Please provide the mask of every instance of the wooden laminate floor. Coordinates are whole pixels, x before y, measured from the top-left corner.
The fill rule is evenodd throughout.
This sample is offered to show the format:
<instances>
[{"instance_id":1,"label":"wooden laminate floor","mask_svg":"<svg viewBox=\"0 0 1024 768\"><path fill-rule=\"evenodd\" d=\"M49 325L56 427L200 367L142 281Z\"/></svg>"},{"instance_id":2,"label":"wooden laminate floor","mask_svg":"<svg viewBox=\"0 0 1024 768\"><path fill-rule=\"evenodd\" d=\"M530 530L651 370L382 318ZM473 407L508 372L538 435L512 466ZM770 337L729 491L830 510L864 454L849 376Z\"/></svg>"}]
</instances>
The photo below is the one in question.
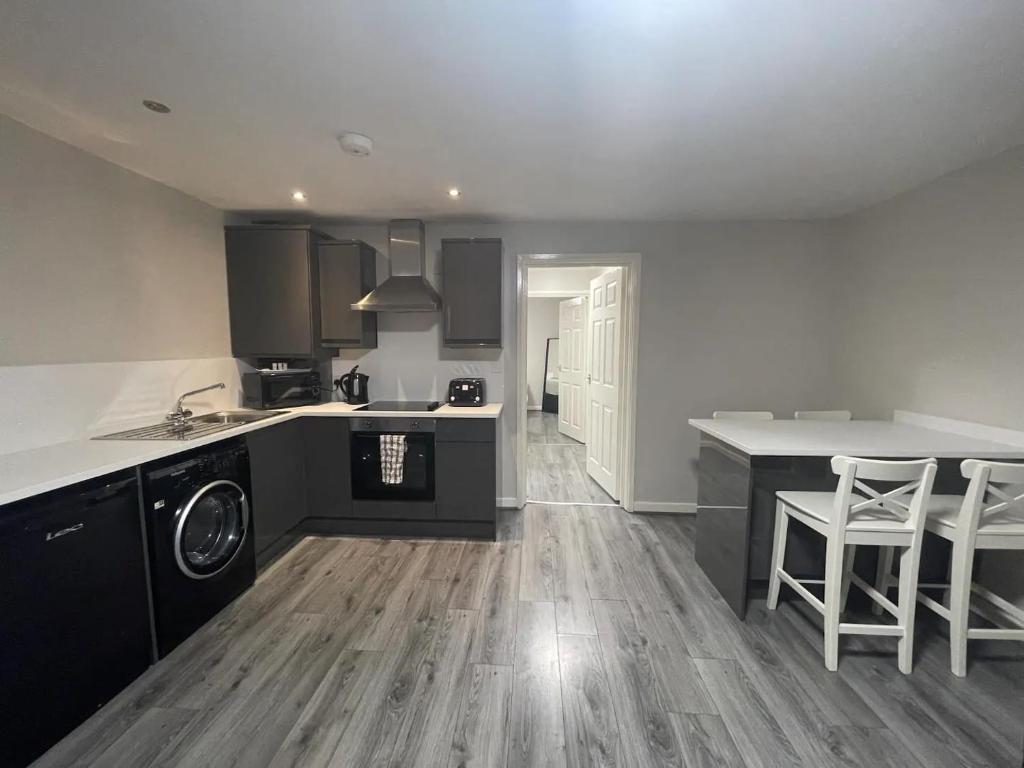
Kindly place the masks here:
<instances>
[{"instance_id":1,"label":"wooden laminate floor","mask_svg":"<svg viewBox=\"0 0 1024 768\"><path fill-rule=\"evenodd\" d=\"M531 501L545 503L555 502L585 504L613 504L617 503L588 475L586 465L586 446L558 431L556 414L532 411L527 413L527 498Z\"/></svg>"},{"instance_id":2,"label":"wooden laminate floor","mask_svg":"<svg viewBox=\"0 0 1024 768\"><path fill-rule=\"evenodd\" d=\"M523 512L503 513L498 542L307 538L260 577L257 585L42 758L37 766L483 766L490 768L529 766L900 766L1020 766L1024 699L1024 652L1019 644L973 643L970 676L958 680L947 671L948 643L930 626L920 626L917 665L909 677L897 672L894 640L855 638L844 641L838 674L823 669L820 632L810 612L788 604L771 613L755 602L745 623L737 620L694 564L692 522L686 517L633 517L616 508L529 505Z\"/></svg>"}]
</instances>

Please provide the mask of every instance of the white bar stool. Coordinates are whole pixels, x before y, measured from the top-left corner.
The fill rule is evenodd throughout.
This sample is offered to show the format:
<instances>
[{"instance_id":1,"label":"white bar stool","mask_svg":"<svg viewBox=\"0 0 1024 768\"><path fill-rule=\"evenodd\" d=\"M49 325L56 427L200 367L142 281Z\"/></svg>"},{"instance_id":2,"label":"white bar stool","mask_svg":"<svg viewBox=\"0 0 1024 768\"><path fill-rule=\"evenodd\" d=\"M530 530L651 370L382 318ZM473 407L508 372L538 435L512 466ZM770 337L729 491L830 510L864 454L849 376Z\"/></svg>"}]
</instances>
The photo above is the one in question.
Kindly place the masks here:
<instances>
[{"instance_id":1,"label":"white bar stool","mask_svg":"<svg viewBox=\"0 0 1024 768\"><path fill-rule=\"evenodd\" d=\"M713 411L712 418L716 420L756 420L761 421L774 420L774 416L772 412L768 411Z\"/></svg>"},{"instance_id":2,"label":"white bar stool","mask_svg":"<svg viewBox=\"0 0 1024 768\"><path fill-rule=\"evenodd\" d=\"M848 421L852 419L852 413L848 410L829 410L825 411L796 411L794 414L794 419L799 420L834 421Z\"/></svg>"},{"instance_id":3,"label":"white bar stool","mask_svg":"<svg viewBox=\"0 0 1024 768\"><path fill-rule=\"evenodd\" d=\"M824 617L824 652L826 669L836 671L838 664L838 639L840 634L885 635L899 637L899 670L907 675L912 669L917 579L926 508L937 468L935 459L908 461L884 461L837 456L832 459L832 469L839 477L836 492L779 491L777 497L774 544L767 608L776 610L782 581L791 587ZM803 523L826 539L825 580L798 580L784 570L786 543L790 517ZM901 547L899 599L896 604L851 571L858 545ZM840 623L840 618L851 581L897 619L895 624ZM879 491L866 484L864 480L903 484L888 491ZM804 584L824 584L824 600L819 600Z\"/></svg>"},{"instance_id":4,"label":"white bar stool","mask_svg":"<svg viewBox=\"0 0 1024 768\"><path fill-rule=\"evenodd\" d=\"M973 583L972 574L975 550L1024 550L1024 492L1013 494L1024 486L1024 464L971 460L961 463L962 475L970 481L964 497L941 495L931 496L925 530L952 542L949 584L921 584L919 590L948 589L949 603L948 607L919 591L918 600L949 622L951 671L955 676L965 677L967 664L967 641L971 639L1024 640L1024 610L980 585ZM971 610L993 621L997 628L968 628L968 618ZM1017 627L1008 628L1000 626L1003 617L1015 622ZM972 605L972 592L984 602ZM887 574L882 585L883 591L891 577Z\"/></svg>"}]
</instances>

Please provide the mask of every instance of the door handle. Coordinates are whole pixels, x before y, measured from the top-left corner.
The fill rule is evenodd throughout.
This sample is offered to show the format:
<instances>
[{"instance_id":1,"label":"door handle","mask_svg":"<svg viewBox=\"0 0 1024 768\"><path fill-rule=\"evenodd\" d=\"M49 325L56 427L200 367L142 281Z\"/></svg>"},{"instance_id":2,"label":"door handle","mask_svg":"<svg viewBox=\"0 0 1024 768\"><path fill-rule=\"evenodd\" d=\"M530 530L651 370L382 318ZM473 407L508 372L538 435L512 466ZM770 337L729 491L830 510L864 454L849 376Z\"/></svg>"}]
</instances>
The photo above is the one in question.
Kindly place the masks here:
<instances>
[{"instance_id":1,"label":"door handle","mask_svg":"<svg viewBox=\"0 0 1024 768\"><path fill-rule=\"evenodd\" d=\"M586 380L588 384L592 382L591 375L587 373Z\"/></svg>"}]
</instances>

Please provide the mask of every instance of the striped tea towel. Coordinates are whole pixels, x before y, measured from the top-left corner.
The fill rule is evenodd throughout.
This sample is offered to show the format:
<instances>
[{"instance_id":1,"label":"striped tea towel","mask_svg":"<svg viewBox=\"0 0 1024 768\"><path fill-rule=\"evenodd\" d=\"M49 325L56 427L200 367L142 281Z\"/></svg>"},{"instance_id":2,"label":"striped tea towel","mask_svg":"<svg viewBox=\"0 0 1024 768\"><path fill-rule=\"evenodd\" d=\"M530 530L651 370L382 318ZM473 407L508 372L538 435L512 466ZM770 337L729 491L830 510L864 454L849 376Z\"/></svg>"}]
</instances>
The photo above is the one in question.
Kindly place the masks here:
<instances>
[{"instance_id":1,"label":"striped tea towel","mask_svg":"<svg viewBox=\"0 0 1024 768\"><path fill-rule=\"evenodd\" d=\"M404 471L404 460L407 449L405 434L380 434L381 480L384 485L396 485L403 483Z\"/></svg>"}]
</instances>

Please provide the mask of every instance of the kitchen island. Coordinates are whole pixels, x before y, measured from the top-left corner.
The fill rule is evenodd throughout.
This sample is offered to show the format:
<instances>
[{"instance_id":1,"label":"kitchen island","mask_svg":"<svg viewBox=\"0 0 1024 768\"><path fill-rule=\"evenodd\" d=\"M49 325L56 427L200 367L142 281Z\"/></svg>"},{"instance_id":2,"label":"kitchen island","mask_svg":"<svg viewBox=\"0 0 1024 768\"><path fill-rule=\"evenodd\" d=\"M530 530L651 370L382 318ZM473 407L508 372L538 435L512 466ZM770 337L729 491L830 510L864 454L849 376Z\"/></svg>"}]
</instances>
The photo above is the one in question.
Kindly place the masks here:
<instances>
[{"instance_id":1,"label":"kitchen island","mask_svg":"<svg viewBox=\"0 0 1024 768\"><path fill-rule=\"evenodd\" d=\"M881 459L937 458L938 468L933 493L962 494L967 486L958 466L966 457L999 460L1024 459L1024 443L1016 444L973 434L947 431L949 422L897 412L896 421L855 421L838 422L799 420L752 421L693 419L688 422L700 432L699 477L697 514L696 561L738 616L743 617L751 587L762 588L769 578L777 490L835 491L837 479L830 467L831 456L842 455ZM820 578L824 570L824 540L798 525L791 526L787 555L787 571L802 578ZM942 544L927 538L922 563L922 580L938 581L944 578L946 553ZM857 557L856 571L873 582L876 551L863 546Z\"/></svg>"}]
</instances>

